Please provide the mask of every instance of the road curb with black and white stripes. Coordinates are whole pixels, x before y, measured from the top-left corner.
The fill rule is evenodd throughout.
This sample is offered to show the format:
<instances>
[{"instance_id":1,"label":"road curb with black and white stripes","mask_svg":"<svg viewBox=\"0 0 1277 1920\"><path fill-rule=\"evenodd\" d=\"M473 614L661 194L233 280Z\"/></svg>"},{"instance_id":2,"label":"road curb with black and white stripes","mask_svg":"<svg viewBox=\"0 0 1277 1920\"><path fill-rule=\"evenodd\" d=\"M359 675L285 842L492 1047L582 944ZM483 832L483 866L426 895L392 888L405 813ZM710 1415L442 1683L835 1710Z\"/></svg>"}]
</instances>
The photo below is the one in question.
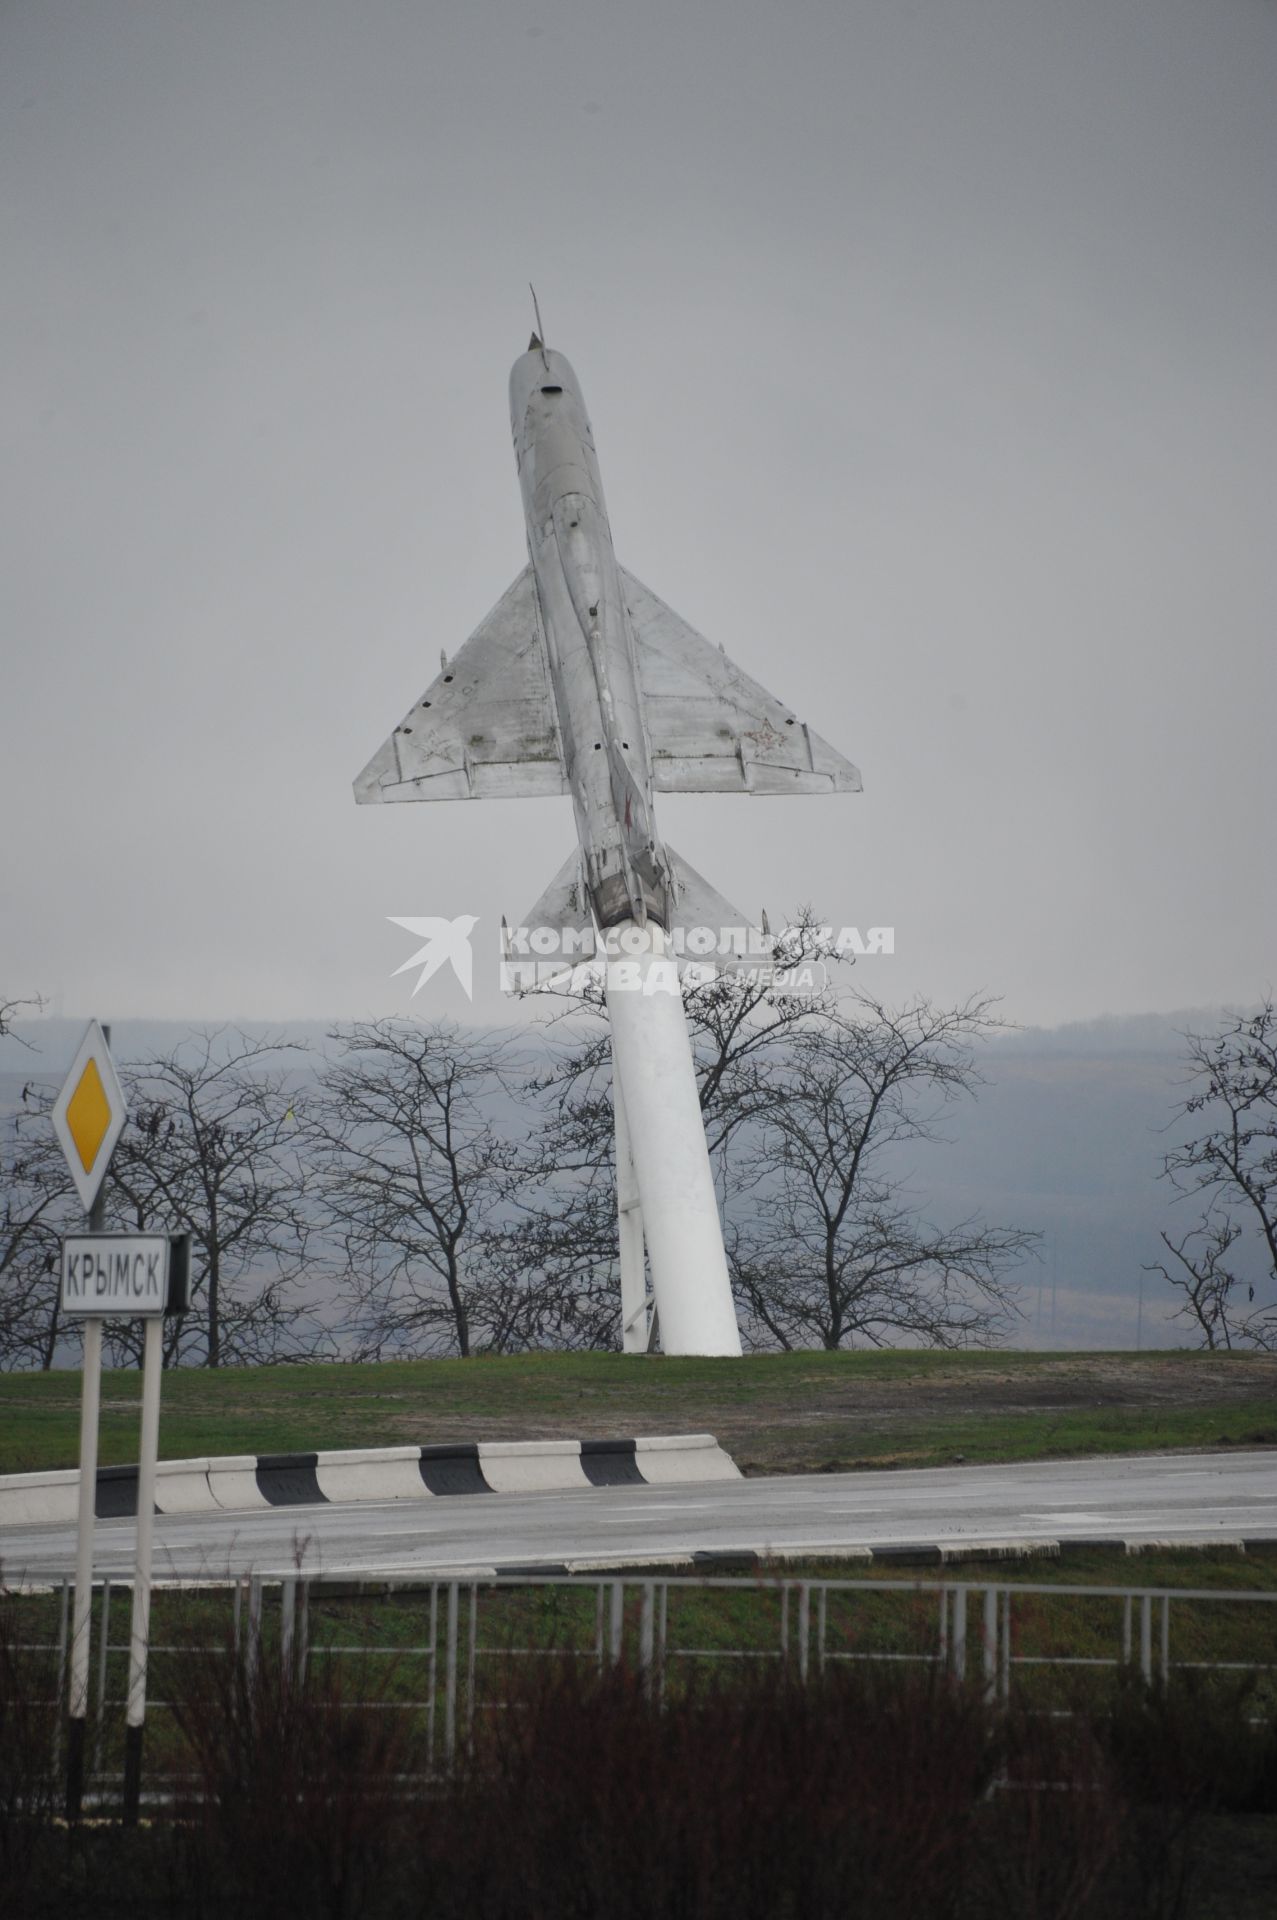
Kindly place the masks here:
<instances>
[{"instance_id":1,"label":"road curb with black and white stripes","mask_svg":"<svg viewBox=\"0 0 1277 1920\"><path fill-rule=\"evenodd\" d=\"M1033 1540L982 1540L844 1545L790 1545L761 1553L752 1549L713 1549L662 1558L665 1571L677 1566L700 1573L777 1573L788 1563L808 1565L825 1561L856 1564L888 1574L897 1570L907 1577L912 1570L1035 1559L1064 1560L1099 1553L1123 1557L1137 1557L1155 1552L1228 1553L1239 1555L1277 1555L1277 1537L1206 1536L1199 1533L1191 1536L1071 1536ZM574 1573L598 1571L604 1562L592 1560L569 1563L553 1571Z\"/></svg>"},{"instance_id":2,"label":"road curb with black and white stripes","mask_svg":"<svg viewBox=\"0 0 1277 1920\"><path fill-rule=\"evenodd\" d=\"M526 1579L592 1576L615 1578L750 1576L763 1580L785 1578L788 1566L856 1567L889 1577L898 1572L906 1582L914 1570L987 1566L1036 1558L1063 1562L1100 1548L1116 1556L1137 1556L1156 1551L1277 1555L1277 1539L1255 1538L1202 1539L1194 1538L1124 1539L1119 1537L999 1543L882 1545L877 1546L826 1544L763 1551L718 1549L646 1555L622 1552L570 1559L466 1568L465 1577ZM350 1590L363 1589L356 1579Z\"/></svg>"},{"instance_id":3,"label":"road curb with black and white stripes","mask_svg":"<svg viewBox=\"0 0 1277 1920\"><path fill-rule=\"evenodd\" d=\"M629 1486L674 1485L740 1479L739 1470L710 1434L593 1440L458 1443L373 1449L262 1454L159 1462L156 1481L156 1512L165 1515L252 1511L283 1507ZM77 1516L79 1473L68 1470L0 1477L0 1525L72 1523ZM137 1510L138 1467L121 1466L98 1469L95 1508L98 1519L134 1517Z\"/></svg>"}]
</instances>

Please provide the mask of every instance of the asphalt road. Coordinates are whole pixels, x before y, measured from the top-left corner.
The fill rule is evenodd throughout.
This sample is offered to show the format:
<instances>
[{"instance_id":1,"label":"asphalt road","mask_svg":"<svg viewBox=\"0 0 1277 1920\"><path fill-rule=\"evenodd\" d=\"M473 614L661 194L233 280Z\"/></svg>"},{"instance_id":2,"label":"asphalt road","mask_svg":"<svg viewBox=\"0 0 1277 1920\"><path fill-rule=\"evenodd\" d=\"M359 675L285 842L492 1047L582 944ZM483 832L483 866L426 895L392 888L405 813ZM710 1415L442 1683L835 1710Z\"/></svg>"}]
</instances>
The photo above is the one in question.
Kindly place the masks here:
<instances>
[{"instance_id":1,"label":"asphalt road","mask_svg":"<svg viewBox=\"0 0 1277 1920\"><path fill-rule=\"evenodd\" d=\"M753 1479L678 1487L632 1487L535 1494L440 1497L421 1501L297 1507L222 1516L156 1517L153 1570L159 1579L320 1571L336 1574L476 1572L553 1564L575 1569L686 1557L694 1552L815 1553L861 1547L1098 1539L1209 1542L1277 1538L1277 1453L1135 1456L1050 1463ZM74 1570L74 1528L25 1526L0 1530L0 1570L8 1581L59 1577ZM97 1522L94 1571L113 1576L131 1572L135 1526L129 1519Z\"/></svg>"}]
</instances>

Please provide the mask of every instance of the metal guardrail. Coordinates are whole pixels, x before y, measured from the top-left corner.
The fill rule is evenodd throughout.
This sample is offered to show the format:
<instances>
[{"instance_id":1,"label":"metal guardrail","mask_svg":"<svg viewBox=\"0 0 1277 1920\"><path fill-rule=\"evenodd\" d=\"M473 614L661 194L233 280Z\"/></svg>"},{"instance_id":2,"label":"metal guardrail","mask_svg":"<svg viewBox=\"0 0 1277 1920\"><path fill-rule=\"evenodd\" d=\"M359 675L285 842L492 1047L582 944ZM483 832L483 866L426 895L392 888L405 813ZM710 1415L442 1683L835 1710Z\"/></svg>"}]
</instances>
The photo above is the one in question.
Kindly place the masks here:
<instances>
[{"instance_id":1,"label":"metal guardrail","mask_svg":"<svg viewBox=\"0 0 1277 1920\"><path fill-rule=\"evenodd\" d=\"M801 1682L839 1662L904 1663L945 1669L958 1683L974 1682L990 1704L1011 1705L1015 1673L1030 1668L1136 1669L1147 1683L1168 1683L1177 1670L1277 1672L1277 1642L1267 1636L1275 1658L1197 1660L1172 1656L1174 1609L1207 1604L1231 1609L1277 1607L1277 1592L954 1581L551 1575L422 1580L419 1576L352 1582L348 1576L299 1576L181 1586L184 1596L221 1594L230 1600L230 1648L250 1666L272 1656L301 1676L314 1659L382 1658L425 1661L424 1692L418 1697L349 1704L424 1713L428 1768L455 1756L460 1741L472 1738L476 1712L500 1708L509 1703L478 1688L481 1662L535 1659L584 1659L599 1669L632 1664L655 1699L662 1699L677 1662L771 1662L791 1670ZM483 1643L481 1599L550 1590L593 1595L592 1632L579 1645ZM682 1645L670 1631L670 1600L715 1592L752 1596L776 1609L772 1644ZM1017 1651L1017 1630L1031 1600L1108 1602L1114 1610L1108 1651L1091 1654ZM421 1598L424 1638L413 1644L370 1645L315 1638L311 1630L315 1605ZM838 1634L830 1612L883 1595L913 1598L912 1624L930 1623L925 1644L902 1650ZM109 1661L129 1649L110 1640L113 1597L128 1581L98 1582L93 1774L103 1783L103 1732L124 1701L108 1695ZM34 1649L57 1654L60 1710L65 1706L70 1583L63 1580L57 1591L57 1638ZM193 1650L188 1644L151 1646L152 1655ZM272 1629L270 1645L264 1632L269 1594ZM162 1711L168 1703L153 1698L151 1708ZM225 1641L201 1650L222 1651Z\"/></svg>"}]
</instances>

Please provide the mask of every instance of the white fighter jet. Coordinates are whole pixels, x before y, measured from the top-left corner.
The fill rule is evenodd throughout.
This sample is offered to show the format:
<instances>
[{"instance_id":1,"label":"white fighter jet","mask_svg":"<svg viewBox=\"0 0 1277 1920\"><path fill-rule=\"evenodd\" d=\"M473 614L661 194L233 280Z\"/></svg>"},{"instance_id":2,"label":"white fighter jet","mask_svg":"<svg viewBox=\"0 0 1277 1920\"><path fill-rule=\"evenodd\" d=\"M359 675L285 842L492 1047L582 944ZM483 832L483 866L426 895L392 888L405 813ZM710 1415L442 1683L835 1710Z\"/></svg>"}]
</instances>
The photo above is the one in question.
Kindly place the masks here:
<instances>
[{"instance_id":1,"label":"white fighter jet","mask_svg":"<svg viewBox=\"0 0 1277 1920\"><path fill-rule=\"evenodd\" d=\"M521 925L575 931L579 958L591 952L594 933L632 926L647 936L658 959L692 929L740 930L742 917L659 836L653 801L657 791L708 791L763 795L857 792L862 786L858 770L624 569L615 556L591 425L578 379L566 359L534 336L510 375L511 424L525 510L529 563L360 774L354 790L359 803L571 795L579 843ZM609 992L617 1070L628 1118L639 1199L666 1351L739 1351L699 1111L694 1120L705 1177L697 1197L670 1195L645 1164L657 1155L646 1139L653 1126L692 1145L656 1086L650 1123L637 1110L647 1104L636 1082L669 1075L695 1089L681 1003L674 1028L667 1013L630 1012ZM707 1285L726 1299L730 1338L723 1312L685 1314L686 1294ZM717 1254L708 1247L703 1189L709 1192ZM689 1272L698 1260L722 1272L706 1281ZM690 950L731 965L725 931L716 954ZM635 1067L627 1074L623 1058L632 1026ZM656 1241L669 1238L670 1257L658 1260ZM645 1007L670 995L640 995Z\"/></svg>"}]
</instances>

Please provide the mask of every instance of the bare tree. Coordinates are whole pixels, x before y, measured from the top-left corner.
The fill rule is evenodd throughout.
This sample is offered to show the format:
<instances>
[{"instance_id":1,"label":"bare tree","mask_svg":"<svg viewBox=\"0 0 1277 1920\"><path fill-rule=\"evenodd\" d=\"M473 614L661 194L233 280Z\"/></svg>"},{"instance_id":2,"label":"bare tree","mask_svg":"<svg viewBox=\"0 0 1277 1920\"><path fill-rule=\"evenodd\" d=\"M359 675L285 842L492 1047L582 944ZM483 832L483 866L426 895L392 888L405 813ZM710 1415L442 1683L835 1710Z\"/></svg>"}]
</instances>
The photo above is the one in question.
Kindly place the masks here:
<instances>
[{"instance_id":1,"label":"bare tree","mask_svg":"<svg viewBox=\"0 0 1277 1920\"><path fill-rule=\"evenodd\" d=\"M0 1368L51 1368L61 1341L79 1337L76 1328L64 1329L59 1320L59 1254L61 1235L79 1224L82 1217L64 1163L47 1118L48 1096L36 1093L30 1083L23 1090L23 1107L0 1122L0 1363Z\"/></svg>"},{"instance_id":2,"label":"bare tree","mask_svg":"<svg viewBox=\"0 0 1277 1920\"><path fill-rule=\"evenodd\" d=\"M577 1019L561 1017L537 1035L549 1049L548 1061L526 1083L524 1098L538 1118L533 1139L534 1171L514 1192L514 1205L489 1243L496 1270L526 1277L537 1303L526 1324L552 1345L609 1349L619 1347L619 1277L611 1083L610 1036L602 994L591 984L571 1008Z\"/></svg>"},{"instance_id":3,"label":"bare tree","mask_svg":"<svg viewBox=\"0 0 1277 1920\"><path fill-rule=\"evenodd\" d=\"M1164 1157L1163 1176L1184 1196L1197 1198L1201 1209L1195 1224L1177 1238L1163 1231L1160 1236L1171 1262L1155 1262L1151 1268L1184 1297L1175 1317L1188 1321L1208 1349L1242 1347L1277 1350L1277 1012L1270 997L1255 1014L1232 1016L1215 1035L1185 1034L1191 1091L1178 1109L1180 1117L1200 1119L1205 1129ZM1256 1303L1257 1286L1271 1297Z\"/></svg>"},{"instance_id":4,"label":"bare tree","mask_svg":"<svg viewBox=\"0 0 1277 1920\"><path fill-rule=\"evenodd\" d=\"M510 1344L519 1310L508 1261L499 1257L505 1234L502 1210L513 1209L518 1181L530 1171L525 1124L515 1114L522 1065L506 1042L441 1022L428 1025L379 1020L334 1032L345 1053L326 1070L309 1130L325 1233L339 1242L345 1260L340 1282L349 1302L349 1325L360 1357L456 1351L465 1357L481 1346Z\"/></svg>"},{"instance_id":5,"label":"bare tree","mask_svg":"<svg viewBox=\"0 0 1277 1920\"><path fill-rule=\"evenodd\" d=\"M946 1229L926 1221L908 1195L901 1150L911 1143L938 1139L941 1114L980 1084L971 1044L996 1026L989 1000L973 999L946 1011L919 999L895 1012L867 994L857 994L846 1009L803 1026L768 1057L766 1079L771 1098L734 1178L728 1237L729 1256L749 1338L761 1345L836 1347L858 1341L878 1346L904 1340L949 1347L992 1344L1005 1334L1017 1309L1010 1273L1032 1249L1038 1236L1018 1228L991 1228L972 1218Z\"/></svg>"},{"instance_id":6,"label":"bare tree","mask_svg":"<svg viewBox=\"0 0 1277 1920\"><path fill-rule=\"evenodd\" d=\"M60 1319L60 1243L62 1234L80 1224L82 1217L67 1170L47 1117L54 1091L34 1078L22 1087L20 1107L0 1119L0 1368L51 1368L60 1346L77 1344L80 1332L74 1323L64 1327ZM13 1036L27 1051L35 1051L31 1042L14 1032L14 1022L26 1011L38 1014L45 1002L38 996L0 998L0 1037Z\"/></svg>"},{"instance_id":7,"label":"bare tree","mask_svg":"<svg viewBox=\"0 0 1277 1920\"><path fill-rule=\"evenodd\" d=\"M130 1114L111 1163L107 1187L107 1216L118 1226L192 1234L191 1312L166 1324L166 1361L200 1360L209 1367L290 1359L313 1349L314 1329L306 1327L292 1288L303 1267L308 1233L301 1162L301 1095L295 1084L306 1050L290 1043L223 1028L196 1031L177 1049L122 1068ZM110 1331L113 1358L135 1358L141 1349L136 1327L123 1321Z\"/></svg>"},{"instance_id":8,"label":"bare tree","mask_svg":"<svg viewBox=\"0 0 1277 1920\"><path fill-rule=\"evenodd\" d=\"M0 1037L12 1035L15 1021L27 1008L34 1013L39 1013L45 1003L39 995L32 996L0 997ZM30 1046L27 1041L21 1040L21 1045ZM22 1038L14 1034L14 1038Z\"/></svg>"},{"instance_id":9,"label":"bare tree","mask_svg":"<svg viewBox=\"0 0 1277 1920\"><path fill-rule=\"evenodd\" d=\"M580 1098L562 1105L546 1097L544 1081L531 1081L523 1098L536 1123L528 1148L528 1174L511 1190L510 1203L484 1230L484 1300L488 1303L489 1345L502 1352L545 1346L611 1350L620 1346L619 1290L616 1198L612 1179L611 1104L607 1089L593 1099ZM497 1302L507 1303L498 1322Z\"/></svg>"}]
</instances>

